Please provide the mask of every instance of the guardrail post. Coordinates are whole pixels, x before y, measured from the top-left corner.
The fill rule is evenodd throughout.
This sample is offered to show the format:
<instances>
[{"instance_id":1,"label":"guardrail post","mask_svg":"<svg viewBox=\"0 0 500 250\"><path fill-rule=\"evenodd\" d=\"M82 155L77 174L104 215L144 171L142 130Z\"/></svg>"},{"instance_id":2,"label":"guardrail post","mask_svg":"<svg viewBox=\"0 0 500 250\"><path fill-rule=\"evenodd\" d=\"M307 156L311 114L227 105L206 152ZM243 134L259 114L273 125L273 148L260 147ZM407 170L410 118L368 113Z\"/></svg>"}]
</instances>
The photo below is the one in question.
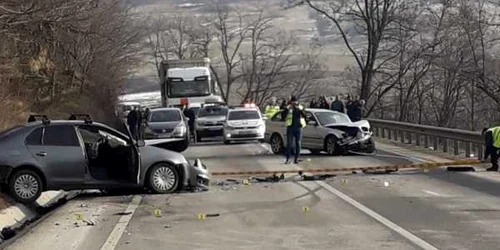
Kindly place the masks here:
<instances>
[{"instance_id":1,"label":"guardrail post","mask_svg":"<svg viewBox=\"0 0 500 250\"><path fill-rule=\"evenodd\" d=\"M409 132L408 135L408 143L411 144L412 144L412 140L413 142L412 138L413 140L412 136L413 138L413 133Z\"/></svg>"},{"instance_id":2,"label":"guardrail post","mask_svg":"<svg viewBox=\"0 0 500 250\"><path fill-rule=\"evenodd\" d=\"M401 143L405 143L405 133L402 129L400 132L400 139Z\"/></svg>"},{"instance_id":3,"label":"guardrail post","mask_svg":"<svg viewBox=\"0 0 500 250\"><path fill-rule=\"evenodd\" d=\"M444 138L443 145L443 152L447 153L448 151L448 139Z\"/></svg>"},{"instance_id":4,"label":"guardrail post","mask_svg":"<svg viewBox=\"0 0 500 250\"><path fill-rule=\"evenodd\" d=\"M469 142L464 141L465 145L465 149L466 157L470 157L471 153L471 146Z\"/></svg>"},{"instance_id":5,"label":"guardrail post","mask_svg":"<svg viewBox=\"0 0 500 250\"><path fill-rule=\"evenodd\" d=\"M378 137L379 135L379 128L377 127L374 128L375 136Z\"/></svg>"},{"instance_id":6,"label":"guardrail post","mask_svg":"<svg viewBox=\"0 0 500 250\"><path fill-rule=\"evenodd\" d=\"M458 140L453 140L454 146L454 155L459 155L459 144Z\"/></svg>"},{"instance_id":7,"label":"guardrail post","mask_svg":"<svg viewBox=\"0 0 500 250\"><path fill-rule=\"evenodd\" d=\"M428 135L424 135L424 146L426 149L429 148L429 136Z\"/></svg>"},{"instance_id":8,"label":"guardrail post","mask_svg":"<svg viewBox=\"0 0 500 250\"><path fill-rule=\"evenodd\" d=\"M392 132L390 128L386 129L388 130L388 139L391 140L392 140Z\"/></svg>"},{"instance_id":9,"label":"guardrail post","mask_svg":"<svg viewBox=\"0 0 500 250\"><path fill-rule=\"evenodd\" d=\"M480 144L476 144L476 151L478 155L477 156L478 159L481 160L483 159L483 145Z\"/></svg>"},{"instance_id":10,"label":"guardrail post","mask_svg":"<svg viewBox=\"0 0 500 250\"><path fill-rule=\"evenodd\" d=\"M421 135L418 133L415 134L416 140L416 146L420 146L421 144Z\"/></svg>"},{"instance_id":11,"label":"guardrail post","mask_svg":"<svg viewBox=\"0 0 500 250\"><path fill-rule=\"evenodd\" d=\"M393 131L394 140L397 141L398 139L398 130L393 130L394 132Z\"/></svg>"},{"instance_id":12,"label":"guardrail post","mask_svg":"<svg viewBox=\"0 0 500 250\"><path fill-rule=\"evenodd\" d=\"M438 138L437 137L433 137L433 150L437 151L438 149Z\"/></svg>"},{"instance_id":13,"label":"guardrail post","mask_svg":"<svg viewBox=\"0 0 500 250\"><path fill-rule=\"evenodd\" d=\"M381 130L381 137L384 138L385 138L385 128L382 127Z\"/></svg>"}]
</instances>

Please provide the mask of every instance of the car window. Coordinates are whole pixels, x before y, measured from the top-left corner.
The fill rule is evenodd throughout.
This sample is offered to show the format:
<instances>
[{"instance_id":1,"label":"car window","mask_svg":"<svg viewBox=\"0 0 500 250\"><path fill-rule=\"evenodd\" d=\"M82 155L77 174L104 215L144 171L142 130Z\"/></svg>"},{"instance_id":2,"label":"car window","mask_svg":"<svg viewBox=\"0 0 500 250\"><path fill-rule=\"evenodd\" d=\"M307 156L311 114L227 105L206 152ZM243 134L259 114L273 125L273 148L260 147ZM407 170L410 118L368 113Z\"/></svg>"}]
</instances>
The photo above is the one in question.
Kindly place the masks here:
<instances>
[{"instance_id":1,"label":"car window","mask_svg":"<svg viewBox=\"0 0 500 250\"><path fill-rule=\"evenodd\" d=\"M228 119L229 120L252 120L259 119L261 118L258 111L253 110L243 110L239 111L233 111L229 112Z\"/></svg>"},{"instance_id":2,"label":"car window","mask_svg":"<svg viewBox=\"0 0 500 250\"><path fill-rule=\"evenodd\" d=\"M42 136L43 128L38 128L33 131L27 136L25 141L26 145L42 145Z\"/></svg>"},{"instance_id":3,"label":"car window","mask_svg":"<svg viewBox=\"0 0 500 250\"><path fill-rule=\"evenodd\" d=\"M213 106L209 106L201 109L198 114L198 117L218 116L226 116L228 112L228 109L225 107Z\"/></svg>"},{"instance_id":4,"label":"car window","mask_svg":"<svg viewBox=\"0 0 500 250\"><path fill-rule=\"evenodd\" d=\"M50 126L46 127L44 132L43 139L43 144L49 146L80 146L74 127L69 125L58 125L54 126Z\"/></svg>"},{"instance_id":5,"label":"car window","mask_svg":"<svg viewBox=\"0 0 500 250\"><path fill-rule=\"evenodd\" d=\"M306 112L306 120L309 121L317 121L313 114L310 112Z\"/></svg>"},{"instance_id":6,"label":"car window","mask_svg":"<svg viewBox=\"0 0 500 250\"><path fill-rule=\"evenodd\" d=\"M84 125L78 127L78 130L81 135L84 142L88 144L92 144L96 143L99 139L103 138L108 140L107 141L111 147L123 146L127 146L129 142L123 138L115 133L107 129L101 128L103 127L93 126Z\"/></svg>"},{"instance_id":7,"label":"car window","mask_svg":"<svg viewBox=\"0 0 500 250\"><path fill-rule=\"evenodd\" d=\"M9 137L9 135L11 135L15 132L25 127L23 126L18 126L11 128L0 133L0 139L3 139Z\"/></svg>"},{"instance_id":8,"label":"car window","mask_svg":"<svg viewBox=\"0 0 500 250\"><path fill-rule=\"evenodd\" d=\"M179 110L158 110L156 111L152 111L151 114L149 118L149 122L166 122L179 121L183 118L181 118L181 114Z\"/></svg>"},{"instance_id":9,"label":"car window","mask_svg":"<svg viewBox=\"0 0 500 250\"><path fill-rule=\"evenodd\" d=\"M348 116L346 115L341 114L332 112L316 112L315 114L318 119L318 120L321 125L325 125L339 123L351 123L351 122Z\"/></svg>"}]
</instances>

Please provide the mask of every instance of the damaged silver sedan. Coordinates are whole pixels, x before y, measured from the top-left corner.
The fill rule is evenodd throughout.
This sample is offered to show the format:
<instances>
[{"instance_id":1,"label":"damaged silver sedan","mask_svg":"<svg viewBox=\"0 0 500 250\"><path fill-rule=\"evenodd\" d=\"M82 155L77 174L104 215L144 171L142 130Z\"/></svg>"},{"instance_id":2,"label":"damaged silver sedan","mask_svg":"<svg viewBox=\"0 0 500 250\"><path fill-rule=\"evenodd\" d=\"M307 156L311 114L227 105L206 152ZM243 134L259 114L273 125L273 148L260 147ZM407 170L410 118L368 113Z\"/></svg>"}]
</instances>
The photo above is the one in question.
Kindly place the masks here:
<instances>
[{"instance_id":1,"label":"damaged silver sedan","mask_svg":"<svg viewBox=\"0 0 500 250\"><path fill-rule=\"evenodd\" d=\"M318 154L323 151L331 155L338 155L345 154L351 151L370 153L375 152L375 144L372 138L372 129L368 121L364 120L357 122L352 122L347 115L339 112L322 109L306 109L307 119L307 126L304 128L302 138L302 148L310 150L314 154ZM286 133L285 118L282 110L266 121L266 127L267 129L265 135L266 140L271 146L273 153L280 154L285 151Z\"/></svg>"}]
</instances>

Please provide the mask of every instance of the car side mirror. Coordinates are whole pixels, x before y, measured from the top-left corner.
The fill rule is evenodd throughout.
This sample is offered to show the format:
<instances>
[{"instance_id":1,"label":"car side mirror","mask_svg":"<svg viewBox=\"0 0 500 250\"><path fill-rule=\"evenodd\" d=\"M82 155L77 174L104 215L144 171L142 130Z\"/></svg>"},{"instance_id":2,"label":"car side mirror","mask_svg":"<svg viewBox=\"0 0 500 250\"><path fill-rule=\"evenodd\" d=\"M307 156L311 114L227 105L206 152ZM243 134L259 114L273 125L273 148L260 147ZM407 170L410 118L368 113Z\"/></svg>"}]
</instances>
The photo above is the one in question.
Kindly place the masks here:
<instances>
[{"instance_id":1,"label":"car side mirror","mask_svg":"<svg viewBox=\"0 0 500 250\"><path fill-rule=\"evenodd\" d=\"M143 140L138 140L136 143L137 146L140 147L144 147L145 145L145 141Z\"/></svg>"}]
</instances>

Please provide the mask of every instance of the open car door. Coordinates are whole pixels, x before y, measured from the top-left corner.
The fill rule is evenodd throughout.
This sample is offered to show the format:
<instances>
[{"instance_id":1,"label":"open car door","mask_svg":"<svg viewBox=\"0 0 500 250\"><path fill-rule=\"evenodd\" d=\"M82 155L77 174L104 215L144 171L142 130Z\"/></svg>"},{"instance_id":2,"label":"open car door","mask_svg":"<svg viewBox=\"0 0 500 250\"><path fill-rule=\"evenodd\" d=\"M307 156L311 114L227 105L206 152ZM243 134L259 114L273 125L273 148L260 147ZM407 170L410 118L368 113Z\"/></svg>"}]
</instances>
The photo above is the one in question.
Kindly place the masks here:
<instances>
[{"instance_id":1,"label":"open car door","mask_svg":"<svg viewBox=\"0 0 500 250\"><path fill-rule=\"evenodd\" d=\"M141 163L140 152L138 146L139 146L137 141L133 139L133 137L126 123L123 123L124 128L127 133L129 140L131 143L131 157L133 164L132 163L132 168L130 172L131 173L130 180L135 183L138 184L140 183Z\"/></svg>"}]
</instances>

